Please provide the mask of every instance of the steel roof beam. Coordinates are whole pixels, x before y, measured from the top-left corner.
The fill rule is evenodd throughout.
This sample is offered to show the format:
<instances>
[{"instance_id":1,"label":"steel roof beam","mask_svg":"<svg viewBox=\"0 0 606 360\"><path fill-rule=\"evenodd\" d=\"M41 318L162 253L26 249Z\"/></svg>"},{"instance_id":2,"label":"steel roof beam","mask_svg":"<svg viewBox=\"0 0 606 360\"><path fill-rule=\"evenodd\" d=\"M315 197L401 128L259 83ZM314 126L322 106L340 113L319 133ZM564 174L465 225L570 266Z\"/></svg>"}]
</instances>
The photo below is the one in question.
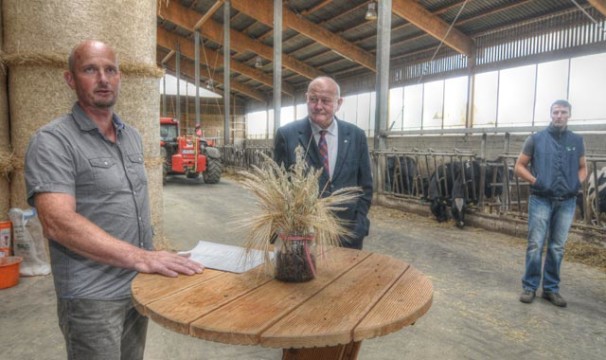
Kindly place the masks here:
<instances>
[{"instance_id":1,"label":"steel roof beam","mask_svg":"<svg viewBox=\"0 0 606 360\"><path fill-rule=\"evenodd\" d=\"M193 32L194 28L200 17L200 13L182 6L178 1L171 1L167 4L161 1L161 6L158 7L158 17L159 17L183 28ZM230 33L232 49L239 52L245 52L249 51L266 59L272 61L273 57L273 48L252 39L248 36L232 29ZM291 56L283 54L283 66L288 69L308 78L311 79L325 74ZM223 30L222 25L209 18L200 29L201 33L205 37L219 44L223 44ZM283 84L283 90L290 95L292 90L288 85ZM273 11L270 12L270 19ZM265 81L258 81L265 83Z\"/></svg>"},{"instance_id":2,"label":"steel roof beam","mask_svg":"<svg viewBox=\"0 0 606 360\"><path fill-rule=\"evenodd\" d=\"M195 59L195 52L194 45L191 40L173 33L158 26L157 33L157 41L158 45L172 50L176 43L181 44L181 51L183 55L191 59ZM273 86L273 78L265 73L249 66L245 64L232 59L231 64L231 69L236 72L246 76L269 86ZM219 68L223 63L223 55L214 50L205 47L204 51L206 54L205 59L200 63L205 63L208 68ZM286 85L286 89L284 91L291 95L294 94L294 90L291 85ZM213 65L209 59L215 59L215 65Z\"/></svg>"},{"instance_id":3,"label":"steel roof beam","mask_svg":"<svg viewBox=\"0 0 606 360\"><path fill-rule=\"evenodd\" d=\"M248 86L237 83L232 83L231 86L233 91L237 92L244 96L263 102L267 102L267 97L263 94ZM185 62L181 62L180 66L181 73L187 76L188 78L193 79L195 69L194 68L194 64L190 61ZM223 73L217 73L208 78L213 81L213 84L222 84L223 80ZM170 60L165 64L168 70L174 72L175 67L175 63L174 59ZM223 91L215 89L211 90L223 96Z\"/></svg>"},{"instance_id":4,"label":"steel roof beam","mask_svg":"<svg viewBox=\"0 0 606 360\"><path fill-rule=\"evenodd\" d=\"M432 13L417 2L413 0L393 0L392 9L393 13L403 18L440 41L444 40L444 44L469 57L473 57L475 45L473 40L454 27L449 30L450 25Z\"/></svg>"},{"instance_id":5,"label":"steel roof beam","mask_svg":"<svg viewBox=\"0 0 606 360\"><path fill-rule=\"evenodd\" d=\"M284 27L292 29L320 43L338 54L371 70L376 72L376 59L374 55L324 28L296 14L284 6L283 11ZM271 0L258 0L253 2L246 0L231 0L232 7L247 14L256 20L268 26L273 27L273 8Z\"/></svg>"}]
</instances>

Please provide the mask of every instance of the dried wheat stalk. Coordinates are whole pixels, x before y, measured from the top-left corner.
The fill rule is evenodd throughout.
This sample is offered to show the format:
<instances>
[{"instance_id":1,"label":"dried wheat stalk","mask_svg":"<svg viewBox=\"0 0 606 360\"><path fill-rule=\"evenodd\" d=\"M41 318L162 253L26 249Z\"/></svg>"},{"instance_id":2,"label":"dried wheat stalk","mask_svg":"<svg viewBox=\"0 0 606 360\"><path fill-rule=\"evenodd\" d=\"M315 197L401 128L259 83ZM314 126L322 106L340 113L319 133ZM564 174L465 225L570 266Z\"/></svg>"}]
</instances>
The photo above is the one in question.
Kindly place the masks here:
<instances>
[{"instance_id":1,"label":"dried wheat stalk","mask_svg":"<svg viewBox=\"0 0 606 360\"><path fill-rule=\"evenodd\" d=\"M268 260L271 249L270 238L275 234L314 234L317 248L321 255L327 247L339 246L339 237L350 234L345 227L345 221L337 217L335 212L341 210L343 205L357 200L361 193L361 187L349 187L337 190L327 197L320 198L319 181L322 171L310 168L305 160L305 154L303 149L300 145L296 150L296 161L290 170L279 165L265 154L261 154L264 158L263 164L259 167L254 166L252 172L240 172L243 179L239 180L243 187L251 191L257 200L259 211L252 216L242 219L242 223L248 230L245 248L263 250Z\"/></svg>"}]
</instances>

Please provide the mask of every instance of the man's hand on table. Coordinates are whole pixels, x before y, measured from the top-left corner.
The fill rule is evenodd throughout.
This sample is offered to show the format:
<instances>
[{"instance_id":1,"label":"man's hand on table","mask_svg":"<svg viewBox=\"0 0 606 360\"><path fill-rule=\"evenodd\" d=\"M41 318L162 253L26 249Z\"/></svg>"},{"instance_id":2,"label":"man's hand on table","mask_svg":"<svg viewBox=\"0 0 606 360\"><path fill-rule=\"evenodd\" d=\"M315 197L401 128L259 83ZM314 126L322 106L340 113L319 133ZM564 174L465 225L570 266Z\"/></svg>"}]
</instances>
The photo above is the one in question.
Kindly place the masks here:
<instances>
[{"instance_id":1,"label":"man's hand on table","mask_svg":"<svg viewBox=\"0 0 606 360\"><path fill-rule=\"evenodd\" d=\"M171 277L176 277L180 274L191 275L202 273L204 269L204 266L188 258L190 254L180 255L165 251L144 251L135 264L135 270L144 273L156 273Z\"/></svg>"}]
</instances>

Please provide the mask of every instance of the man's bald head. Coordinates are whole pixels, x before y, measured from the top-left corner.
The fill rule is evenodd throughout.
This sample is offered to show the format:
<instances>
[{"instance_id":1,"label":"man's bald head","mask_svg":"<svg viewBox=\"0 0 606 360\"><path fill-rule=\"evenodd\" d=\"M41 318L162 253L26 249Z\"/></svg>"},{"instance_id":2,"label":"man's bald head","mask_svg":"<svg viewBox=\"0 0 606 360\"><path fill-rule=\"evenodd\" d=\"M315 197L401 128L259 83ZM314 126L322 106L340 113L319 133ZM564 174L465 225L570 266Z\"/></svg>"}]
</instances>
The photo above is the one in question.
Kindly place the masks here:
<instances>
[{"instance_id":1,"label":"man's bald head","mask_svg":"<svg viewBox=\"0 0 606 360\"><path fill-rule=\"evenodd\" d=\"M115 59L116 65L118 65L118 59L114 50L110 46L103 42L95 40L85 40L73 47L68 58L68 67L70 72L74 73L76 66L77 61L82 58L82 54L90 51L95 49L100 50L108 50L112 54Z\"/></svg>"}]
</instances>

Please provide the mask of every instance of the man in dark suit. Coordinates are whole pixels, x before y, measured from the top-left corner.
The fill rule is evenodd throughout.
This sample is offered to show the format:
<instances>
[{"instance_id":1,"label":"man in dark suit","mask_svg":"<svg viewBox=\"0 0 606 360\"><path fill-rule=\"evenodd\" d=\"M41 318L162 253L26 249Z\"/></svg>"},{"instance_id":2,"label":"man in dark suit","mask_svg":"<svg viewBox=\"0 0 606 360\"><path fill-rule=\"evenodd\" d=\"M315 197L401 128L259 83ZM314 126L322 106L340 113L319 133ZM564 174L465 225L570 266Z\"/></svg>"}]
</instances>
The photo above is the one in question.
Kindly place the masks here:
<instances>
[{"instance_id":1,"label":"man in dark suit","mask_svg":"<svg viewBox=\"0 0 606 360\"><path fill-rule=\"evenodd\" d=\"M306 97L308 116L279 128L276 133L274 147L274 159L279 164L283 164L288 170L295 162L295 149L299 144L305 149L307 161L311 167L324 169L319 184L323 197L329 196L334 191L344 187L359 186L363 192L362 196L354 203L349 204L345 210L336 213L339 218L346 220L346 226L352 235L341 239L342 247L362 249L363 241L369 230L368 213L372 198L372 178L369 153L366 136L363 130L352 124L338 119L334 116L344 100L340 97L340 86L331 78L323 76L312 80L308 87Z\"/></svg>"}]
</instances>

